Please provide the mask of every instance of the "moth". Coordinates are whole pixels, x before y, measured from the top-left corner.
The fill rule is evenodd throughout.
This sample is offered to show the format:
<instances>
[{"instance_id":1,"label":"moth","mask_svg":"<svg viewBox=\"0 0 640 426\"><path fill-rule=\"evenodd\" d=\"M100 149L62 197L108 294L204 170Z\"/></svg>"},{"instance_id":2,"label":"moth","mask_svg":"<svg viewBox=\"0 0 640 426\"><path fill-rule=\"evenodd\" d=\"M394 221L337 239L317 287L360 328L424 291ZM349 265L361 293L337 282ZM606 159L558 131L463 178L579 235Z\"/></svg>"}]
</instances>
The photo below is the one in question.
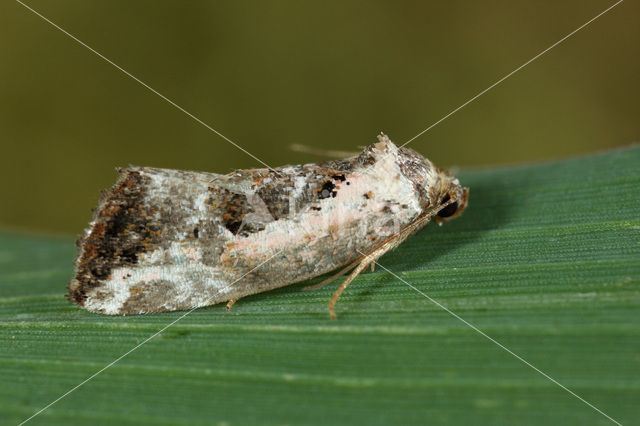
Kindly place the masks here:
<instances>
[{"instance_id":1,"label":"moth","mask_svg":"<svg viewBox=\"0 0 640 426\"><path fill-rule=\"evenodd\" d=\"M377 142L351 158L311 164L235 171L226 175L145 167L119 169L120 178L111 189L104 192L88 228L78 240L79 253L75 261L75 274L68 286L68 299L92 312L127 315L191 309L226 302L228 308L243 297L296 283L337 270L335 274L313 288L326 284L349 273L328 304L331 318L335 319L334 307L341 293L354 278L386 252L396 247L434 218L438 224L458 216L466 209L469 191L456 178L411 149L397 146L381 133Z\"/></svg>"}]
</instances>

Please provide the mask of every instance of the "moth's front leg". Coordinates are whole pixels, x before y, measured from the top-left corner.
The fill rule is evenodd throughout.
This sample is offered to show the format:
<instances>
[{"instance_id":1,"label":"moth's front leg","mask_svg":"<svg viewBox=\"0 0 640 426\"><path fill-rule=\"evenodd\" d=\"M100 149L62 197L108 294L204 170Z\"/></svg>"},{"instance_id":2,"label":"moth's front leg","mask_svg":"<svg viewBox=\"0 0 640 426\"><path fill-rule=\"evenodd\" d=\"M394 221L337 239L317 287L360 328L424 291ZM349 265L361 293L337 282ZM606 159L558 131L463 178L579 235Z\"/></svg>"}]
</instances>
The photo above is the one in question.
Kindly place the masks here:
<instances>
[{"instance_id":1,"label":"moth's front leg","mask_svg":"<svg viewBox=\"0 0 640 426\"><path fill-rule=\"evenodd\" d=\"M351 282L365 269L370 265L373 271L375 261L387 252L395 248L406 239L429 222L431 218L431 212L429 211L418 218L396 234L391 236L380 245L372 250L367 254L360 252L363 256L358 265L345 280L335 292L329 303L329 312L332 320L336 319L334 308L337 301L342 293ZM331 276L331 279L336 278ZM349 268L353 266L351 264Z\"/></svg>"},{"instance_id":2,"label":"moth's front leg","mask_svg":"<svg viewBox=\"0 0 640 426\"><path fill-rule=\"evenodd\" d=\"M333 320L337 319L334 309L336 303L342 293L351 282L365 269L370 265L371 265L380 257L393 247L386 244L376 249L375 249L363 258L358 265L336 290L329 303L329 311L331 319Z\"/></svg>"}]
</instances>

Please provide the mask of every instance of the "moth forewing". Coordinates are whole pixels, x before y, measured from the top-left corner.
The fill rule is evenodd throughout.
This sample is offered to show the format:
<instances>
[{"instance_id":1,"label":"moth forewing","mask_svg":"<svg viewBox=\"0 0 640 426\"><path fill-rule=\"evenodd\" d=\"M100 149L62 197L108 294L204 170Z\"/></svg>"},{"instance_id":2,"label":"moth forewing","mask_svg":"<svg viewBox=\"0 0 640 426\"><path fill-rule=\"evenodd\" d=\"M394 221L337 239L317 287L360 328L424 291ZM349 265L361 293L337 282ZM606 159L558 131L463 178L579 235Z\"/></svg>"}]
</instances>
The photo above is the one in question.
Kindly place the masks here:
<instances>
[{"instance_id":1,"label":"moth forewing","mask_svg":"<svg viewBox=\"0 0 640 426\"><path fill-rule=\"evenodd\" d=\"M226 175L139 167L120 170L121 177L101 201L88 228L80 239L75 276L69 285L69 299L91 311L109 314L132 314L190 309L225 302L232 304L242 297L306 280L349 265L342 273L355 268L333 297L331 308L339 294L358 273L371 263L360 252L378 257L398 245L441 211L454 218L466 207L466 194L455 179L412 150L396 146L382 134L377 143L368 147L357 157L320 163L267 169L238 170ZM449 211L453 203L458 203L456 212Z\"/></svg>"}]
</instances>

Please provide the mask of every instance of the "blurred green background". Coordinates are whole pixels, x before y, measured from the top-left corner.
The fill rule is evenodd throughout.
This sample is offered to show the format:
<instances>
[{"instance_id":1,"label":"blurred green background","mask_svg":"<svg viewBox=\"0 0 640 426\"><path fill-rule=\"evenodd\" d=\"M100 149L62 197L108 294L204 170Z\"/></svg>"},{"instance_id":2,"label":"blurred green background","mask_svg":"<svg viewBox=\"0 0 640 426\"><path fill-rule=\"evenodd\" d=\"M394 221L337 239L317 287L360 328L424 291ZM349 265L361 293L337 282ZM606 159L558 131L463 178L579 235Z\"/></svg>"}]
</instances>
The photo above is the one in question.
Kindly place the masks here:
<instances>
[{"instance_id":1,"label":"blurred green background","mask_svg":"<svg viewBox=\"0 0 640 426\"><path fill-rule=\"evenodd\" d=\"M197 1L54 1L30 0L26 3L272 166L321 160L314 156L289 151L290 144L353 151L374 141L377 133L384 130L396 143L403 143L612 4L608 1L478 2L358 1L338 2L257 1L241 2ZM15 1L0 3L0 124L3 162L0 171L0 227L77 235L86 226L101 189L111 186L116 176L114 168L130 164L220 172L262 166L41 19ZM639 139L640 4L628 0L410 144L439 165L464 167L525 162L564 157L629 144Z\"/></svg>"}]
</instances>

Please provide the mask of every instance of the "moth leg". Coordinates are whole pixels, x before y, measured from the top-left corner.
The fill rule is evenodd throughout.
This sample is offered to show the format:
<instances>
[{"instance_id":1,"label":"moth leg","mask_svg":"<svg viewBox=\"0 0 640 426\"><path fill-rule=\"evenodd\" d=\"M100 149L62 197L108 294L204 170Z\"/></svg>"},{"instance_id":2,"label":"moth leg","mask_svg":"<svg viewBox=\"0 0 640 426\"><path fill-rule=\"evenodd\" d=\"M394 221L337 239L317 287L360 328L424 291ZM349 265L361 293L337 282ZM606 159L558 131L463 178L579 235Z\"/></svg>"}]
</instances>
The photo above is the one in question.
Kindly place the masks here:
<instances>
[{"instance_id":1,"label":"moth leg","mask_svg":"<svg viewBox=\"0 0 640 426\"><path fill-rule=\"evenodd\" d=\"M342 293L351 282L364 270L370 265L371 265L381 256L394 247L390 242L399 237L397 236L393 236L385 243L372 251L362 259L360 260L358 265L342 283L335 292L329 303L329 310L332 321L336 319L334 308L337 301Z\"/></svg>"},{"instance_id":2,"label":"moth leg","mask_svg":"<svg viewBox=\"0 0 640 426\"><path fill-rule=\"evenodd\" d=\"M354 279L373 261L371 258L366 258L360 262L360 263L342 283L335 292L331 299L329 303L329 311L331 319L335 321L336 317L334 310L334 307L337 301L344 290L351 282Z\"/></svg>"},{"instance_id":3,"label":"moth leg","mask_svg":"<svg viewBox=\"0 0 640 426\"><path fill-rule=\"evenodd\" d=\"M387 252L395 248L407 238L429 222L432 212L427 212L396 234L393 235L376 248L359 260L359 264L344 281L335 292L329 304L329 310L331 319L335 320L336 316L334 311L334 307L341 294L350 283L354 279L365 269L371 264L372 268L376 260Z\"/></svg>"},{"instance_id":4,"label":"moth leg","mask_svg":"<svg viewBox=\"0 0 640 426\"><path fill-rule=\"evenodd\" d=\"M231 299L233 300L229 300L227 304L225 309L228 311L230 311L232 306L236 303L237 300L235 300Z\"/></svg>"},{"instance_id":5,"label":"moth leg","mask_svg":"<svg viewBox=\"0 0 640 426\"><path fill-rule=\"evenodd\" d=\"M375 272L375 262L372 262L370 266L371 272Z\"/></svg>"},{"instance_id":6,"label":"moth leg","mask_svg":"<svg viewBox=\"0 0 640 426\"><path fill-rule=\"evenodd\" d=\"M324 286L328 284L345 274L350 270L357 266L361 262L360 258L337 273L317 284L309 286L303 288L304 291L310 290L314 290Z\"/></svg>"}]
</instances>

